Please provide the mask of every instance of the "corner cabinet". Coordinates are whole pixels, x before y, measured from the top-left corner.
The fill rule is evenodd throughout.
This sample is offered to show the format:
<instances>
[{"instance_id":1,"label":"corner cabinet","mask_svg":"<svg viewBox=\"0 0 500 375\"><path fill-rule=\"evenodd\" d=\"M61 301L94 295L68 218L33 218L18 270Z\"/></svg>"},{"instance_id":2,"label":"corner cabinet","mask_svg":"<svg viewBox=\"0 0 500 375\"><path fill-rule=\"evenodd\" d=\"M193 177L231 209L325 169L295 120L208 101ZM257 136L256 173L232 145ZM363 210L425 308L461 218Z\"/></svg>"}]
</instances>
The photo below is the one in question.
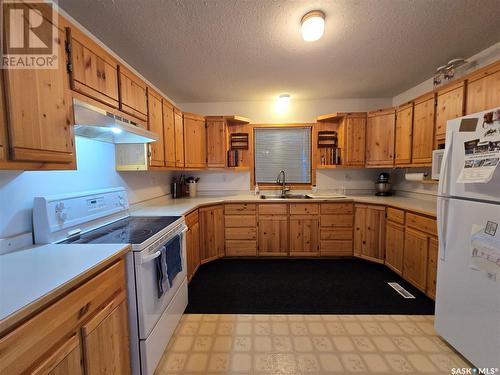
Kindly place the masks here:
<instances>
[{"instance_id":1,"label":"corner cabinet","mask_svg":"<svg viewBox=\"0 0 500 375\"><path fill-rule=\"evenodd\" d=\"M203 263L225 256L224 219L224 205L216 205L214 206L205 207L199 209L201 256L201 263Z\"/></svg>"},{"instance_id":2,"label":"corner cabinet","mask_svg":"<svg viewBox=\"0 0 500 375\"><path fill-rule=\"evenodd\" d=\"M385 206L357 204L355 205L354 226L354 255L363 258L374 261L379 263L383 263L385 258Z\"/></svg>"},{"instance_id":3,"label":"corner cabinet","mask_svg":"<svg viewBox=\"0 0 500 375\"><path fill-rule=\"evenodd\" d=\"M105 374L131 374L130 363L125 267L125 261L121 259L47 306L43 307L25 321L4 334L0 334L0 373L4 375L25 374L86 374L90 375Z\"/></svg>"},{"instance_id":4,"label":"corner cabinet","mask_svg":"<svg viewBox=\"0 0 500 375\"><path fill-rule=\"evenodd\" d=\"M190 113L184 113L183 117L184 121L184 144L185 166L187 168L204 168L207 164L207 148L205 118L202 116Z\"/></svg>"},{"instance_id":5,"label":"corner cabinet","mask_svg":"<svg viewBox=\"0 0 500 375\"><path fill-rule=\"evenodd\" d=\"M73 169L75 160L74 140L72 127L73 123L73 116L66 64L62 63L65 55L64 45L65 35L62 30L57 29L54 43L59 49L60 62L57 69L3 69L7 119L6 134L4 129L4 142L9 142L8 147L9 160L17 162L54 163L61 165L53 169ZM8 152L4 150L4 156ZM6 149L6 145L1 145Z\"/></svg>"},{"instance_id":6,"label":"corner cabinet","mask_svg":"<svg viewBox=\"0 0 500 375\"><path fill-rule=\"evenodd\" d=\"M387 109L383 110L368 112L366 136L366 167L379 167L392 166L394 162L395 123L395 109Z\"/></svg>"}]
</instances>

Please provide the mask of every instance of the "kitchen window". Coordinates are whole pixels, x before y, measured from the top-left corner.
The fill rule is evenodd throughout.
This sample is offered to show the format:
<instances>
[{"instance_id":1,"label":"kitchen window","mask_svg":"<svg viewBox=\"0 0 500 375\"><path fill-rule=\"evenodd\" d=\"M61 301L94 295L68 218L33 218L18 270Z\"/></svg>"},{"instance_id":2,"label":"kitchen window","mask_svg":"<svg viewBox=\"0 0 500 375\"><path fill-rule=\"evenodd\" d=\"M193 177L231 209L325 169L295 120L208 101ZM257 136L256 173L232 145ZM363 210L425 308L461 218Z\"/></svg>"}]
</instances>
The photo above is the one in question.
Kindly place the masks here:
<instances>
[{"instance_id":1,"label":"kitchen window","mask_svg":"<svg viewBox=\"0 0 500 375\"><path fill-rule=\"evenodd\" d=\"M311 184L311 127L284 127L282 128L254 128L254 135L255 165L255 179L256 183L276 183L276 178L281 170L285 170L287 183L306 184Z\"/></svg>"}]
</instances>

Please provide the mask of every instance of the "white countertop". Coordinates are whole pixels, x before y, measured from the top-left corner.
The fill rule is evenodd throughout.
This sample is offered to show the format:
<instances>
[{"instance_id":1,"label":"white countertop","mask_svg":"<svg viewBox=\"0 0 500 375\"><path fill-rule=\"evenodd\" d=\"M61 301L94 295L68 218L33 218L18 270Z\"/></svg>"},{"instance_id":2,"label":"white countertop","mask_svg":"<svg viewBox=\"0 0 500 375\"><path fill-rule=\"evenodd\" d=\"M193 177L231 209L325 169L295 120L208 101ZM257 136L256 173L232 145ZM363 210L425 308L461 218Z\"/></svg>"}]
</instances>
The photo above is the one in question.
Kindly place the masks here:
<instances>
[{"instance_id":1,"label":"white countertop","mask_svg":"<svg viewBox=\"0 0 500 375\"><path fill-rule=\"evenodd\" d=\"M0 255L0 321L21 309L64 286L76 278L94 269L111 258L124 251L130 245L104 244L49 244L29 248L2 255Z\"/></svg>"},{"instance_id":2,"label":"white countertop","mask_svg":"<svg viewBox=\"0 0 500 375\"><path fill-rule=\"evenodd\" d=\"M294 202L301 203L353 201L359 203L365 203L385 205L408 210L427 215L436 216L436 201L435 197L420 198L404 196L389 196L385 197L370 195L361 195L347 196L346 198L324 199L262 199L258 196L246 194L240 195L218 196L205 196L194 198L180 198L176 199L160 198L153 200L132 208L132 214L138 216L182 216L201 206L220 203L241 202L257 202L261 203L272 202Z\"/></svg>"}]
</instances>

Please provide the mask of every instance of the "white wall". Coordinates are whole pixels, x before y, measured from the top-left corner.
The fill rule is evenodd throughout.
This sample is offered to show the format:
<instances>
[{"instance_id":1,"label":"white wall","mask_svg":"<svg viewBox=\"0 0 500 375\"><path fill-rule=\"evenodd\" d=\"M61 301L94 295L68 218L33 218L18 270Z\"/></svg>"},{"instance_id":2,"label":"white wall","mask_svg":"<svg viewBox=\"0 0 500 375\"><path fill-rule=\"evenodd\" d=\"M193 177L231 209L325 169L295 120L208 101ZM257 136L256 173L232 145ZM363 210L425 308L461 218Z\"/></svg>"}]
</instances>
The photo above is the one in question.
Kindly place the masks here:
<instances>
[{"instance_id":1,"label":"white wall","mask_svg":"<svg viewBox=\"0 0 500 375\"><path fill-rule=\"evenodd\" d=\"M408 89L392 98L392 106L398 106L428 92L433 90L433 77L431 76L430 78L413 87ZM500 41L486 49L466 59L470 62L474 62L477 64L469 71L472 71L494 62L500 59ZM443 61L443 66L447 62Z\"/></svg>"},{"instance_id":2,"label":"white wall","mask_svg":"<svg viewBox=\"0 0 500 375\"><path fill-rule=\"evenodd\" d=\"M340 99L308 100L294 100L292 95L288 112L284 114L278 114L275 110L275 98L264 101L234 102L192 103L182 103L178 105L185 111L199 113L207 115L240 115L249 118L252 123L308 123L315 122L317 116L334 112L365 111L388 107L392 106L392 98Z\"/></svg>"},{"instance_id":3,"label":"white wall","mask_svg":"<svg viewBox=\"0 0 500 375\"><path fill-rule=\"evenodd\" d=\"M7 237L32 230L32 213L33 197L38 196L67 193L104 188L124 186L127 190L131 204L170 193L171 172L126 172L116 173L114 163L114 145L90 140L85 138L76 137L77 161L78 167L77 171L0 171L0 238Z\"/></svg>"}]
</instances>

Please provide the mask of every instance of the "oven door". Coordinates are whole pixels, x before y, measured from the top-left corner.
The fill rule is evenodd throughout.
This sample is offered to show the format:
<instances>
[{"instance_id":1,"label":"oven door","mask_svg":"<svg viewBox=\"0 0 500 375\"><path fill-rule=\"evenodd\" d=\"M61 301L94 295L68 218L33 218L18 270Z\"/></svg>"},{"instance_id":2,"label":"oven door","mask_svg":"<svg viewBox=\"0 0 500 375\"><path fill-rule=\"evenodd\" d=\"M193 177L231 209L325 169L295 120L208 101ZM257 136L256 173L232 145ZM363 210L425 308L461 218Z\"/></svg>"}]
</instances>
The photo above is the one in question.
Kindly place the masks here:
<instances>
[{"instance_id":1,"label":"oven door","mask_svg":"<svg viewBox=\"0 0 500 375\"><path fill-rule=\"evenodd\" d=\"M185 234L187 227L183 224L174 229L152 245L140 252L133 252L134 260L137 303L137 311L139 327L139 337L142 341L147 338L169 304L187 275ZM182 271L177 274L173 281L173 285L165 291L161 297L158 297L157 282L156 260L160 254L160 249L175 235L181 235L180 243L181 251Z\"/></svg>"}]
</instances>

